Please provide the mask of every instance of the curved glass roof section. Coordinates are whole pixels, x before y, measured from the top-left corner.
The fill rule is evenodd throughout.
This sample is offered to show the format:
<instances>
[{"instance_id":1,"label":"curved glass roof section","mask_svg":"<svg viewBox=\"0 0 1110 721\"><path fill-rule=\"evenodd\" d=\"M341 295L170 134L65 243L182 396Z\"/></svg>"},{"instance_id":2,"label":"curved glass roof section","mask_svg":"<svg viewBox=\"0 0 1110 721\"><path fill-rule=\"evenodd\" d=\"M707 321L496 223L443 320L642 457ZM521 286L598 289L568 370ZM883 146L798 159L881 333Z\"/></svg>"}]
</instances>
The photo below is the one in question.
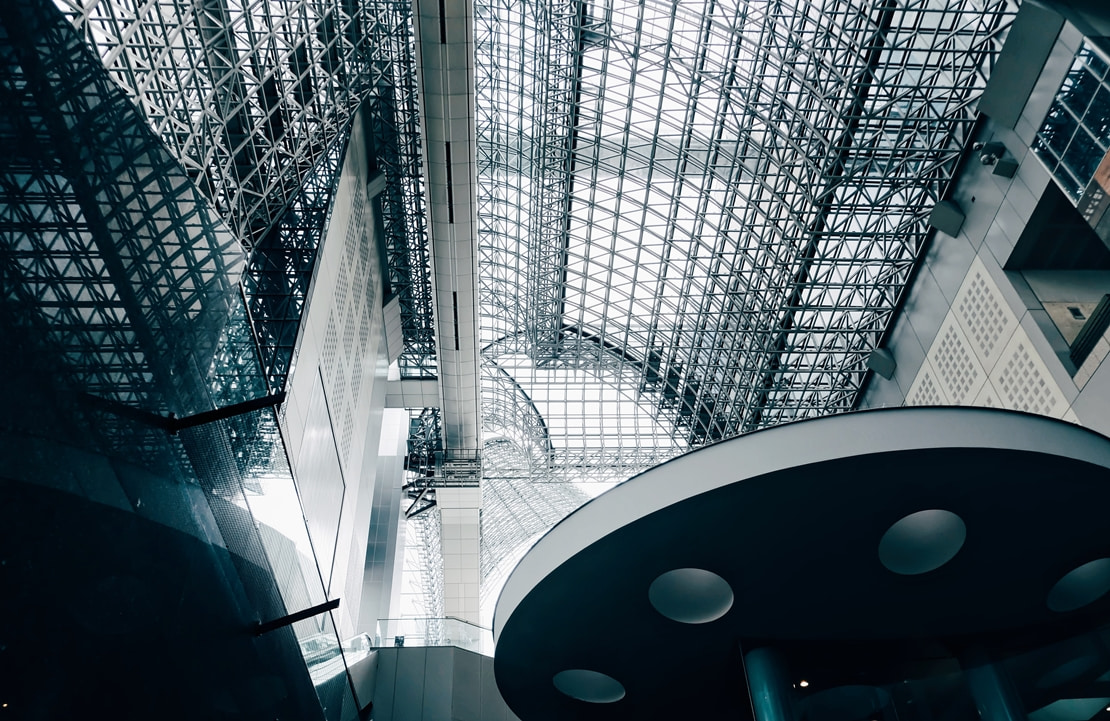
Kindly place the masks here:
<instances>
[{"instance_id":1,"label":"curved glass roof section","mask_svg":"<svg viewBox=\"0 0 1110 721\"><path fill-rule=\"evenodd\" d=\"M602 471L607 479L624 478L683 449L777 423L850 410L865 378L867 356L880 339L926 241L928 213L945 191L976 118L972 105L981 92L1017 4L1008 0L795 1L791 2L606 0L597 3L479 0L476 4L482 318L486 363L515 384L541 419L542 445L556 449L556 463L531 473L532 480L585 480ZM514 475L487 461L485 476Z\"/></svg>"}]
</instances>

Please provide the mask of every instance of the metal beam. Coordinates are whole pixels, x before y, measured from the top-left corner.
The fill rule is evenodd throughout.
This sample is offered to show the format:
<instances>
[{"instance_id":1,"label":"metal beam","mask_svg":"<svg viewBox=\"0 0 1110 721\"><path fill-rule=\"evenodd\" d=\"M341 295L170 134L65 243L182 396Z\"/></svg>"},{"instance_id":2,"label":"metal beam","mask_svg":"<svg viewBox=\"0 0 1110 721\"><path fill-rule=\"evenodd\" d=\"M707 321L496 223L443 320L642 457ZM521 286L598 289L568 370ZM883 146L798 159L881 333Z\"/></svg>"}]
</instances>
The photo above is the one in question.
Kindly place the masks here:
<instances>
[{"instance_id":1,"label":"metal beam","mask_svg":"<svg viewBox=\"0 0 1110 721\"><path fill-rule=\"evenodd\" d=\"M428 198L433 293L435 298L437 360L443 432L445 477L461 467L474 476L465 485L477 486L480 476L481 435L478 330L477 172L475 114L473 1L469 0L417 0L414 13L418 68L417 75L421 98L424 168ZM445 612L472 622L478 622L479 555L478 550L480 488L437 488L436 500L441 512Z\"/></svg>"}]
</instances>

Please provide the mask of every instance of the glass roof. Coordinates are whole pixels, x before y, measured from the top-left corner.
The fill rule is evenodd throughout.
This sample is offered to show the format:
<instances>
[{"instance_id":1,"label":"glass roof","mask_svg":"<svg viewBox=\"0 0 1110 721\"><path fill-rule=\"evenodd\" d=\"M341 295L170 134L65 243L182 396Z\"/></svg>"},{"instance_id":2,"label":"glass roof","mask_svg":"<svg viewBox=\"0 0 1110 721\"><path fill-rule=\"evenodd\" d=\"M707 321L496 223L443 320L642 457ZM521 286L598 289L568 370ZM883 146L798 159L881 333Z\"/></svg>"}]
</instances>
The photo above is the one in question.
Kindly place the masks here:
<instances>
[{"instance_id":1,"label":"glass roof","mask_svg":"<svg viewBox=\"0 0 1110 721\"><path fill-rule=\"evenodd\" d=\"M976 116L971 105L981 91L1016 5L1006 0L915 0L908 2L788 2L617 0L568 4L513 0L478 0L476 6L482 310L485 363L516 384L556 462L528 468L530 480L619 480L687 448L780 422L850 410L865 379L867 356L882 335L927 237L927 213L943 195ZM485 477L519 475L487 461ZM487 373L486 406L497 385Z\"/></svg>"},{"instance_id":2,"label":"glass roof","mask_svg":"<svg viewBox=\"0 0 1110 721\"><path fill-rule=\"evenodd\" d=\"M515 549L592 493L692 447L784 421L850 410L866 378L865 360L884 333L928 237L927 214L945 192L976 117L974 107L1017 6L1017 0L604 0L475 0L476 102L485 482L499 500L484 522L484 573L499 576ZM372 97L384 111L374 132L396 157L381 161L390 182L386 216L391 278L401 290L406 342L416 376L434 369L414 74L411 4L402 0L231 0L198 4L172 0L54 0L102 56L106 66L241 241L251 247L287 210L309 170L334 146L362 98ZM598 481L594 488L522 491L521 484Z\"/></svg>"}]
</instances>

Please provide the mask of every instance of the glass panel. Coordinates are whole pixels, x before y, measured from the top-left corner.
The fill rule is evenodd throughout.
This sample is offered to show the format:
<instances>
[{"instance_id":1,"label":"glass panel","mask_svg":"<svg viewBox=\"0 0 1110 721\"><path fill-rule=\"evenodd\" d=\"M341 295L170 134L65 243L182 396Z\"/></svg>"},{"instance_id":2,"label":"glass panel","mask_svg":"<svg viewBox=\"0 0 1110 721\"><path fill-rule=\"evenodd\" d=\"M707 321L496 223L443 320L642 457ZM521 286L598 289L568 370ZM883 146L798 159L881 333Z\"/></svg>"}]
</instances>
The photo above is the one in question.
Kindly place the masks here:
<instances>
[{"instance_id":1,"label":"glass panel","mask_svg":"<svg viewBox=\"0 0 1110 721\"><path fill-rule=\"evenodd\" d=\"M1083 120L1084 124L1102 148L1107 148L1110 143L1110 89L1103 84L1098 90Z\"/></svg>"},{"instance_id":2,"label":"glass panel","mask_svg":"<svg viewBox=\"0 0 1110 721\"><path fill-rule=\"evenodd\" d=\"M1074 202L1078 203L1110 143L1110 90L1105 79L1107 65L1098 55L1092 46L1085 42L1077 52L1072 68L1062 83L1032 146L1035 154L1043 161L1058 183Z\"/></svg>"},{"instance_id":3,"label":"glass panel","mask_svg":"<svg viewBox=\"0 0 1110 721\"><path fill-rule=\"evenodd\" d=\"M850 409L866 374L865 359L884 330L929 231L924 216L946 188L975 120L970 104L983 87L1017 5L1008 1L857 4L800 0L789 2L606 0L590 4L483 1L475 3L483 410L487 441L483 474L507 505L492 539L499 555L482 563L487 589L497 586L502 563L537 533L535 505L581 502L569 497L541 501L521 488L538 482L615 483L686 449L768 425Z\"/></svg>"},{"instance_id":4,"label":"glass panel","mask_svg":"<svg viewBox=\"0 0 1110 721\"><path fill-rule=\"evenodd\" d=\"M1095 171L1102 159L1104 152L1085 129L1080 127L1074 135L1070 144L1064 154L1062 161L1076 178L1092 178Z\"/></svg>"}]
</instances>

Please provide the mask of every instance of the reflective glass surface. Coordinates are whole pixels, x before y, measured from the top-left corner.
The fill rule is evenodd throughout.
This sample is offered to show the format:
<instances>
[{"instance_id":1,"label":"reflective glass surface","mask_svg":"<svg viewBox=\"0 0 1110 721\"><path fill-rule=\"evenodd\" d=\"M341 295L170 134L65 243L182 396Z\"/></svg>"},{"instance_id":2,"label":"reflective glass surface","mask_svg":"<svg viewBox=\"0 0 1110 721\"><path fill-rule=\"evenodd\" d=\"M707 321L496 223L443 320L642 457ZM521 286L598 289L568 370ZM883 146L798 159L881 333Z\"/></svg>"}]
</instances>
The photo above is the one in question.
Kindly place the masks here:
<instances>
[{"instance_id":1,"label":"reflective glass surface","mask_svg":"<svg viewBox=\"0 0 1110 721\"><path fill-rule=\"evenodd\" d=\"M1072 66L1062 83L1032 146L1033 150L1073 202L1078 203L1110 145L1110 81L1106 80L1107 65L1092 44L1084 42L1076 54Z\"/></svg>"}]
</instances>

